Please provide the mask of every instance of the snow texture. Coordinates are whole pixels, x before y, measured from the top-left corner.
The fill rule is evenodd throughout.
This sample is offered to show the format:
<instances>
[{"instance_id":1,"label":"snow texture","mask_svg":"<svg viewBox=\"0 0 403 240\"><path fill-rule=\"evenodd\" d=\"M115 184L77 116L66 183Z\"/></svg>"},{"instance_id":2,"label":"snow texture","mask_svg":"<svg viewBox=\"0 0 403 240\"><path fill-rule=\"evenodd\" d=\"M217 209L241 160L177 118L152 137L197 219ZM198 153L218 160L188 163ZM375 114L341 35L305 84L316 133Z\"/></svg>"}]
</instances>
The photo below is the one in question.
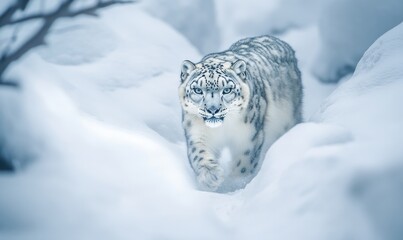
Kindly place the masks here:
<instances>
[{"instance_id":1,"label":"snow texture","mask_svg":"<svg viewBox=\"0 0 403 240\"><path fill-rule=\"evenodd\" d=\"M265 1L259 0L251 0L247 1L237 0L220 0L215 2L219 13L217 17L220 28L220 32L222 36L222 44L224 48L238 39L245 37L266 34L280 34L285 32L292 28L300 28L309 26L318 22L320 14L325 3L333 0L269 0Z\"/></svg>"},{"instance_id":2,"label":"snow texture","mask_svg":"<svg viewBox=\"0 0 403 240\"><path fill-rule=\"evenodd\" d=\"M3 153L19 171L15 173L0 172L0 239L62 239L280 239L339 240L343 239L396 240L403 238L403 190L403 147L403 108L398 106L403 100L403 24L398 25L375 41L360 60L353 75L336 86L320 84L309 70L315 65L314 56L321 41L320 30L314 25L288 31L280 37L290 43L296 51L305 87L304 115L306 122L296 126L277 141L270 149L259 173L246 188L227 194L204 192L197 189L193 173L187 161L177 92L180 64L185 59L196 61L201 57L196 48L169 24L149 14L138 5L112 7L102 11L99 18L84 17L59 21L47 39L48 45L33 50L9 69L6 78L20 80L23 89L0 88L0 145ZM245 33L230 23L221 37L224 44ZM254 31L263 35L265 23L261 21ZM222 7L216 7L220 18L226 13Z\"/></svg>"},{"instance_id":3,"label":"snow texture","mask_svg":"<svg viewBox=\"0 0 403 240\"><path fill-rule=\"evenodd\" d=\"M387 0L383 1L371 0L333 0L329 1L324 1L328 4L323 4L323 8L320 14L319 21L319 30L321 38L321 48L316 58L316 62L312 70L315 75L322 81L327 82L336 82L342 77L349 73L353 72L356 65L368 47L380 36L387 31L403 21L403 1L399 0Z\"/></svg>"},{"instance_id":4,"label":"snow texture","mask_svg":"<svg viewBox=\"0 0 403 240\"><path fill-rule=\"evenodd\" d=\"M214 0L166 0L146 0L139 3L139 7L143 9L152 15L168 23L178 31L188 38L190 42L198 48L202 53L206 54L218 50L218 46L220 41L220 37L216 17L215 5Z\"/></svg>"}]
</instances>

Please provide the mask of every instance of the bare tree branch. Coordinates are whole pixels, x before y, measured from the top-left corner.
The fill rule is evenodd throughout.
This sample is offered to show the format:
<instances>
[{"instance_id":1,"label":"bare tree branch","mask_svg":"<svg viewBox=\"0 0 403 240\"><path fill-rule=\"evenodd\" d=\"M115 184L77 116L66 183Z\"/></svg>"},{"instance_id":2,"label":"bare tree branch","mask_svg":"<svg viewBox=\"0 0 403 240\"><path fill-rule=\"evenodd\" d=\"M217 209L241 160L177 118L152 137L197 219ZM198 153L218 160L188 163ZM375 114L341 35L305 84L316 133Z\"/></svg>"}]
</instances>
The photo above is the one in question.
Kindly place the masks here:
<instances>
[{"instance_id":1,"label":"bare tree branch","mask_svg":"<svg viewBox=\"0 0 403 240\"><path fill-rule=\"evenodd\" d=\"M45 18L45 21L41 28L29 39L19 48L14 52L8 55L3 56L0 60L2 63L0 66L0 76L12 62L18 59L22 56L32 48L36 47L44 43L44 39L48 31L54 22L58 17L58 15L66 12L74 0L68 0L61 4L56 11Z\"/></svg>"},{"instance_id":2,"label":"bare tree branch","mask_svg":"<svg viewBox=\"0 0 403 240\"><path fill-rule=\"evenodd\" d=\"M0 16L0 27L8 23L6 22L10 22L11 17L12 19L13 14L19 10L24 10L27 5L29 0L18 0L15 4L10 7L1 15Z\"/></svg>"},{"instance_id":3,"label":"bare tree branch","mask_svg":"<svg viewBox=\"0 0 403 240\"><path fill-rule=\"evenodd\" d=\"M125 1L119 0L110 0L108 1L101 1L96 4L96 5L83 9L82 9L75 11L71 11L67 12L63 15L58 16L61 18L66 17L74 17L78 15L85 14L93 16L97 16L95 12L96 10L117 4L122 4L133 3L136 1L126 0ZM52 14L46 14L40 13L38 14L33 14L29 16L19 18L19 19L9 21L2 23L0 21L0 27L4 25L10 25L19 23L31 20L45 18L49 17Z\"/></svg>"},{"instance_id":4,"label":"bare tree branch","mask_svg":"<svg viewBox=\"0 0 403 240\"><path fill-rule=\"evenodd\" d=\"M0 22L0 27L3 21L4 25L12 24L16 24L22 22L34 19L43 19L44 22L41 28L30 38L24 43L15 51L9 54L3 55L0 59L0 83L3 81L1 77L4 72L10 64L20 58L31 49L40 45L44 44L44 40L50 28L54 23L58 19L64 17L74 17L78 15L85 14L90 14L94 15L96 10L110 6L116 4L120 4L133 3L133 1L127 0L117 0L99 1L92 6L81 9L74 11L70 11L69 9L74 1L75 0L67 0L62 3L53 13L33 15L16 20L12 21L10 20L13 14L19 9L23 9L26 5L26 0L18 1L18 2L9 8L4 15L6 15Z\"/></svg>"},{"instance_id":5,"label":"bare tree branch","mask_svg":"<svg viewBox=\"0 0 403 240\"><path fill-rule=\"evenodd\" d=\"M66 0L61 4L58 7L55 11L45 14L36 14L20 18L16 20L12 20L15 13L20 10L24 10L30 0L16 0L16 2L7 9L0 17L0 26L13 25L35 19L39 19L43 20L43 25L35 32L33 36L28 39L19 47L15 51L8 53L7 48L2 51L3 55L0 58L0 87L4 87L19 88L20 86L17 82L7 81L1 77L10 64L19 59L31 49L43 44L46 36L48 34L49 30L56 20L63 17L74 17L82 14L86 14L96 16L96 10L116 4L122 4L135 2L128 0L104 0L106 1L99 0L91 6L76 10L69 9L75 0ZM2 146L0 144L0 171L15 171L15 167L10 159L6 158L1 150Z\"/></svg>"},{"instance_id":6,"label":"bare tree branch","mask_svg":"<svg viewBox=\"0 0 403 240\"><path fill-rule=\"evenodd\" d=\"M1 156L3 155L1 153L0 155L0 172L3 171L5 171L10 172L15 170L13 165Z\"/></svg>"},{"instance_id":7,"label":"bare tree branch","mask_svg":"<svg viewBox=\"0 0 403 240\"><path fill-rule=\"evenodd\" d=\"M20 86L17 82L5 81L0 81L0 86L4 87L19 88Z\"/></svg>"}]
</instances>

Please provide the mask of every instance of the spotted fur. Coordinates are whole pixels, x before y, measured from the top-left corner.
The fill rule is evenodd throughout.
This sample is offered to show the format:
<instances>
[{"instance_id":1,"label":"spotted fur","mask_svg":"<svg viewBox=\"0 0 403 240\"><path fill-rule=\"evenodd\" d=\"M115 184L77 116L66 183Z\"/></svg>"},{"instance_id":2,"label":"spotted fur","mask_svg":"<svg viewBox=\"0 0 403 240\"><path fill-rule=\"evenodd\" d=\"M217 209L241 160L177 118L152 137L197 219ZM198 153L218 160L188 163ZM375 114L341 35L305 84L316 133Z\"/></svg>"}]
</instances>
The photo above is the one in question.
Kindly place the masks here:
<instances>
[{"instance_id":1,"label":"spotted fur","mask_svg":"<svg viewBox=\"0 0 403 240\"><path fill-rule=\"evenodd\" d=\"M241 40L232 45L227 51L207 55L199 63L195 64L187 60L183 62L179 95L183 113L183 123L188 149L188 159L197 176L198 181L202 188L213 191L220 190L232 190L243 187L251 180L258 171L267 150L274 141L301 120L302 87L300 74L294 52L288 44L272 36L263 36ZM230 167L224 168L219 159L223 148L228 148L231 155Z\"/></svg>"}]
</instances>

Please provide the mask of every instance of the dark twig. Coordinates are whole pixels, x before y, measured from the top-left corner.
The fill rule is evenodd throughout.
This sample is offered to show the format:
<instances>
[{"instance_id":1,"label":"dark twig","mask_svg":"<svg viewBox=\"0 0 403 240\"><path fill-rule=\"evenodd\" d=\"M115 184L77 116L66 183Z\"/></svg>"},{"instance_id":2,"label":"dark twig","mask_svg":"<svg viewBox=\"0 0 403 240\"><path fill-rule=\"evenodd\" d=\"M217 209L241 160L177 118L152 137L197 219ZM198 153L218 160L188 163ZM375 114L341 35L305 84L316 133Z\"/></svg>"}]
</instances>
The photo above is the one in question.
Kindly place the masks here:
<instances>
[{"instance_id":1,"label":"dark twig","mask_svg":"<svg viewBox=\"0 0 403 240\"><path fill-rule=\"evenodd\" d=\"M71 11L67 12L62 15L58 16L61 18L66 17L74 17L78 15L87 14L87 15L96 16L96 15L95 11L102 8L117 4L121 4L134 3L134 1L128 1L130 0L125 1L112 0L108 1L101 1L96 4L96 5L83 9L82 9L75 11ZM15 24L31 20L45 18L49 17L52 14L32 14L32 15L24 17L22 17L18 19L9 21L4 23L3 25L8 25ZM0 22L0 27L2 26Z\"/></svg>"},{"instance_id":2,"label":"dark twig","mask_svg":"<svg viewBox=\"0 0 403 240\"><path fill-rule=\"evenodd\" d=\"M41 28L29 39L19 48L14 52L8 55L2 56L0 67L0 77L9 65L14 61L18 59L26 53L32 48L36 47L44 43L44 39L48 31L54 22L58 17L59 14L62 14L68 11L68 9L74 0L68 0L61 4L56 11L45 18L45 21Z\"/></svg>"},{"instance_id":3,"label":"dark twig","mask_svg":"<svg viewBox=\"0 0 403 240\"><path fill-rule=\"evenodd\" d=\"M29 0L17 0L15 4L11 6L1 15L0 16L0 27L7 24L10 20L15 12L19 10L24 10L27 5Z\"/></svg>"},{"instance_id":4,"label":"dark twig","mask_svg":"<svg viewBox=\"0 0 403 240\"><path fill-rule=\"evenodd\" d=\"M43 20L43 24L37 32L23 43L19 48L12 52L8 52L9 47L5 48L0 59L0 87L5 87L20 88L17 82L6 81L1 77L10 64L19 59L31 49L43 44L44 44L45 38L51 27L57 19L65 17L74 17L82 14L86 14L96 16L96 10L116 4L125 4L135 2L128 0L104 0L106 1L99 0L92 6L76 10L69 10L75 0L66 0L53 12L45 14L36 14L13 20L12 19L15 13L20 10L24 10L30 0L16 0L16 2L8 8L5 12L0 15L0 27L7 25L13 25L35 19L39 19ZM0 145L0 171L14 171L15 169L12 163L5 158Z\"/></svg>"},{"instance_id":5,"label":"dark twig","mask_svg":"<svg viewBox=\"0 0 403 240\"><path fill-rule=\"evenodd\" d=\"M3 171L11 172L15 170L13 165L1 157L1 153L0 155L0 172Z\"/></svg>"},{"instance_id":6,"label":"dark twig","mask_svg":"<svg viewBox=\"0 0 403 240\"><path fill-rule=\"evenodd\" d=\"M99 1L92 6L74 11L70 11L69 9L72 4L75 0L65 0L53 13L45 14L39 14L26 17L22 18L18 20L11 21L10 19L17 10L22 8L26 6L26 3L24 6L24 1L19 1L14 5L9 8L4 15L8 15L0 21L0 25L16 24L22 22L34 19L43 19L44 22L41 28L29 39L23 44L15 51L9 54L1 56L0 61L0 84L2 81L2 75L11 63L17 60L21 57L31 49L43 44L44 44L44 40L50 28L57 19L64 17L74 17L78 15L85 14L95 14L96 10L110 6L116 4L120 4L133 3L133 1L125 0L117 0Z\"/></svg>"},{"instance_id":7,"label":"dark twig","mask_svg":"<svg viewBox=\"0 0 403 240\"><path fill-rule=\"evenodd\" d=\"M0 86L3 87L19 88L20 86L17 82L5 81L0 81Z\"/></svg>"}]
</instances>

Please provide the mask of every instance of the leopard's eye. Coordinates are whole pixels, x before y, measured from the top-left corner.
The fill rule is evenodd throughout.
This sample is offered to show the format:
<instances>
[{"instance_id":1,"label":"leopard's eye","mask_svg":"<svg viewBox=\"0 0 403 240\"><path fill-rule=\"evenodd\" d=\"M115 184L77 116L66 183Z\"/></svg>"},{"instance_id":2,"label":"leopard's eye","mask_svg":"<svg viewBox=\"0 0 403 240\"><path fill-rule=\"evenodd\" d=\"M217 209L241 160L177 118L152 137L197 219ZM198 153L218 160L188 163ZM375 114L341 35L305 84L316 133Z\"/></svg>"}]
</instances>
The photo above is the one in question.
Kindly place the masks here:
<instances>
[{"instance_id":1,"label":"leopard's eye","mask_svg":"<svg viewBox=\"0 0 403 240\"><path fill-rule=\"evenodd\" d=\"M199 94L203 94L203 92L201 88L195 87L193 89L194 93Z\"/></svg>"},{"instance_id":2,"label":"leopard's eye","mask_svg":"<svg viewBox=\"0 0 403 240\"><path fill-rule=\"evenodd\" d=\"M232 92L233 88L224 88L223 93L224 94L228 94Z\"/></svg>"}]
</instances>

